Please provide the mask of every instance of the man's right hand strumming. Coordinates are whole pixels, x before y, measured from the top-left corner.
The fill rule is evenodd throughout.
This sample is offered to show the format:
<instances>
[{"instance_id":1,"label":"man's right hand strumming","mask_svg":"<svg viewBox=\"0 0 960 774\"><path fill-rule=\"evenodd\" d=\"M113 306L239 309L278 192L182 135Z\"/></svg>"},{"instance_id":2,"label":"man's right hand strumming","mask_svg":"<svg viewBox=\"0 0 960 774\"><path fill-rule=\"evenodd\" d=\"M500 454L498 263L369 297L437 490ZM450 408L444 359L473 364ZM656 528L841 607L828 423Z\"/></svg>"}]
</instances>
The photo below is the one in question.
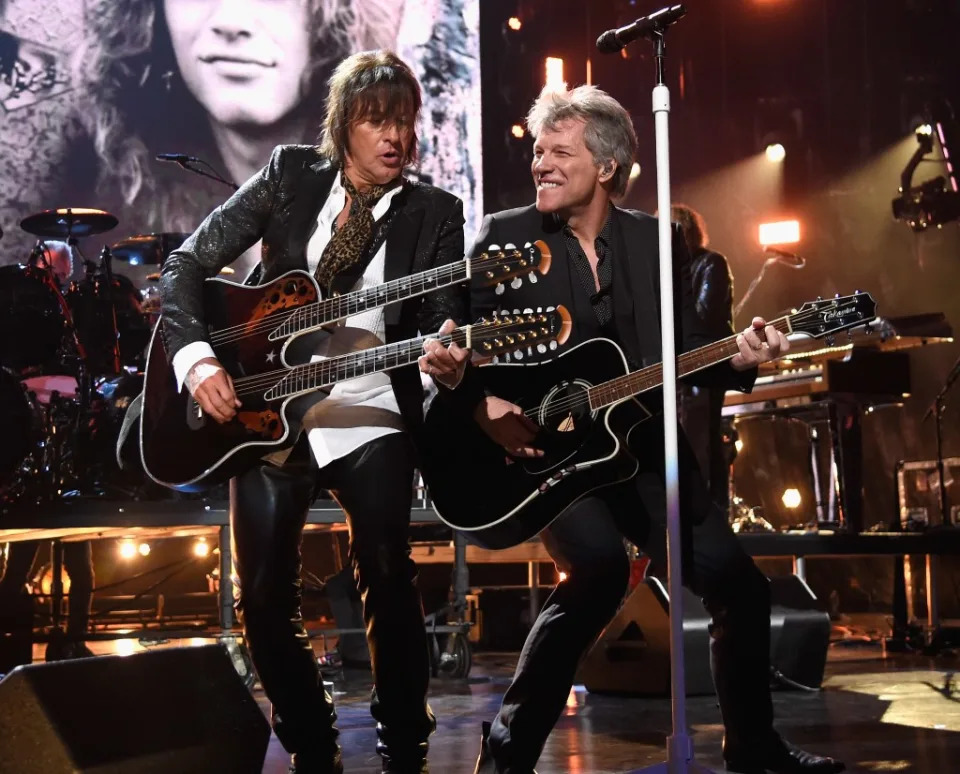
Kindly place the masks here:
<instances>
[{"instance_id":1,"label":"man's right hand strumming","mask_svg":"<svg viewBox=\"0 0 960 774\"><path fill-rule=\"evenodd\" d=\"M203 411L222 424L232 420L236 415L236 410L242 405L237 397L231 377L216 358L202 358L189 371L186 380L186 386Z\"/></svg>"}]
</instances>

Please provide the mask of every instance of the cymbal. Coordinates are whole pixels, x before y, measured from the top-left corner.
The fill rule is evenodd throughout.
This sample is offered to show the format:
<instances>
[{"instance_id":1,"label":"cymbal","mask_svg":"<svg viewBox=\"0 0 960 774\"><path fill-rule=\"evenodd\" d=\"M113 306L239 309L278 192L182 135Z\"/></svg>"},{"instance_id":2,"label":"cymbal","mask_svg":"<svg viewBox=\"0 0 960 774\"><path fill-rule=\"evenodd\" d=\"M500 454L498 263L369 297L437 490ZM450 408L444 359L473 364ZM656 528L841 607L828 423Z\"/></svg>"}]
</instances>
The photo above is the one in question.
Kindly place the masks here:
<instances>
[{"instance_id":1,"label":"cymbal","mask_svg":"<svg viewBox=\"0 0 960 774\"><path fill-rule=\"evenodd\" d=\"M21 229L36 236L51 238L68 239L72 237L84 237L109 231L118 225L118 219L106 211L87 208L58 208L29 215L20 222Z\"/></svg>"},{"instance_id":2,"label":"cymbal","mask_svg":"<svg viewBox=\"0 0 960 774\"><path fill-rule=\"evenodd\" d=\"M111 253L114 259L127 262L132 265L161 265L171 252L180 246L189 234L178 232L163 232L131 236L111 246Z\"/></svg>"}]
</instances>

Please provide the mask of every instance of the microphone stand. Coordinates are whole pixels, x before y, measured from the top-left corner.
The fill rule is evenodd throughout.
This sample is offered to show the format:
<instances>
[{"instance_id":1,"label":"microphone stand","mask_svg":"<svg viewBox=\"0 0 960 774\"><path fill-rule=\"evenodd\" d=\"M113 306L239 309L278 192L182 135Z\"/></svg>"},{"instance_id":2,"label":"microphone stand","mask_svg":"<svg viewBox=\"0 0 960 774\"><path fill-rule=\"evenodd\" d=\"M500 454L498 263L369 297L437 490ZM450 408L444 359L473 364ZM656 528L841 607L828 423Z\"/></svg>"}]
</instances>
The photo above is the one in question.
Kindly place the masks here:
<instances>
[{"instance_id":1,"label":"microphone stand","mask_svg":"<svg viewBox=\"0 0 960 774\"><path fill-rule=\"evenodd\" d=\"M193 161L189 160L177 163L182 168L204 177L214 180L223 184L235 191L240 187L232 182L226 179L221 175L208 163L200 159L196 159L197 163L204 165L210 170L209 172L197 167L192 166Z\"/></svg>"},{"instance_id":2,"label":"microphone stand","mask_svg":"<svg viewBox=\"0 0 960 774\"><path fill-rule=\"evenodd\" d=\"M683 623L682 546L679 499L678 431L672 240L669 150L669 128L670 94L664 80L665 27L660 27L647 35L653 44L656 67L656 84L652 93L652 110L655 122L658 205L663 392L663 409L667 531L668 581L669 602L672 733L667 740L667 761L636 770L631 774L712 774L711 770L696 762L686 720Z\"/></svg>"}]
</instances>

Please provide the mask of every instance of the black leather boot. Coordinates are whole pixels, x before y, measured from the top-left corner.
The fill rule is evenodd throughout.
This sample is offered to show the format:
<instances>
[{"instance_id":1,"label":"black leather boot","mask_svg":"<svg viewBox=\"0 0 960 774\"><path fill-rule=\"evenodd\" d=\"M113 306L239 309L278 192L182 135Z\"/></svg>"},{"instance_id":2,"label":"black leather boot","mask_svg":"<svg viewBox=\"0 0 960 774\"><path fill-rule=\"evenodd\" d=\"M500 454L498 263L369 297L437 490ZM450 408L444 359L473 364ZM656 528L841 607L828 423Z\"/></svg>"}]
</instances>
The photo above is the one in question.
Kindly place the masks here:
<instances>
[{"instance_id":1,"label":"black leather boot","mask_svg":"<svg viewBox=\"0 0 960 774\"><path fill-rule=\"evenodd\" d=\"M333 754L327 753L322 754L314 753L297 753L292 756L289 774L344 774L341 751L338 745Z\"/></svg>"}]
</instances>

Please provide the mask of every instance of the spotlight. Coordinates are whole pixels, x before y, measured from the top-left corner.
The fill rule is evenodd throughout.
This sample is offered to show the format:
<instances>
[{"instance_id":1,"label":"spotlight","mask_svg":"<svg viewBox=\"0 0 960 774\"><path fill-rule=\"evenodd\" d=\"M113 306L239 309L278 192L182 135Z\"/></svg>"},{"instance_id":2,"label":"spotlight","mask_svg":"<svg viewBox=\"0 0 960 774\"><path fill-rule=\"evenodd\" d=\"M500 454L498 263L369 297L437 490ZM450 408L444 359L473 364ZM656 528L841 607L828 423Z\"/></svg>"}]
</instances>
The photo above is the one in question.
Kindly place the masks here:
<instances>
[{"instance_id":1,"label":"spotlight","mask_svg":"<svg viewBox=\"0 0 960 774\"><path fill-rule=\"evenodd\" d=\"M521 139L526 135L525 128L520 124L513 124L510 131L512 136L517 139Z\"/></svg>"},{"instance_id":2,"label":"spotlight","mask_svg":"<svg viewBox=\"0 0 960 774\"><path fill-rule=\"evenodd\" d=\"M119 546L119 554L122 559L128 560L132 559L136 556L137 550L136 545L131 541L122 541Z\"/></svg>"},{"instance_id":3,"label":"spotlight","mask_svg":"<svg viewBox=\"0 0 960 774\"><path fill-rule=\"evenodd\" d=\"M193 544L193 552L195 556L202 558L208 556L210 552L210 547L205 538L200 538Z\"/></svg>"},{"instance_id":4,"label":"spotlight","mask_svg":"<svg viewBox=\"0 0 960 774\"><path fill-rule=\"evenodd\" d=\"M928 135L928 136L933 134L933 127L928 123L917 126L915 133L921 135Z\"/></svg>"},{"instance_id":5,"label":"spotlight","mask_svg":"<svg viewBox=\"0 0 960 774\"><path fill-rule=\"evenodd\" d=\"M559 582L563 582L568 578L568 574L564 571L560 571L559 574Z\"/></svg>"},{"instance_id":6,"label":"spotlight","mask_svg":"<svg viewBox=\"0 0 960 774\"><path fill-rule=\"evenodd\" d=\"M789 488L784 491L781 499L785 507L789 509L795 509L800 506L802 498L798 489L794 488Z\"/></svg>"},{"instance_id":7,"label":"spotlight","mask_svg":"<svg viewBox=\"0 0 960 774\"><path fill-rule=\"evenodd\" d=\"M776 163L782 162L785 158L786 153L783 144L778 143L767 144L765 151L766 156L769 161Z\"/></svg>"},{"instance_id":8,"label":"spotlight","mask_svg":"<svg viewBox=\"0 0 960 774\"><path fill-rule=\"evenodd\" d=\"M738 453L742 451L744 447L744 443L743 440L738 438L735 442L735 448Z\"/></svg>"},{"instance_id":9,"label":"spotlight","mask_svg":"<svg viewBox=\"0 0 960 774\"><path fill-rule=\"evenodd\" d=\"M758 237L760 245L765 247L771 245L794 244L800 241L800 226L799 221L794 220L763 223L759 225Z\"/></svg>"},{"instance_id":10,"label":"spotlight","mask_svg":"<svg viewBox=\"0 0 960 774\"><path fill-rule=\"evenodd\" d=\"M508 28L513 31L519 31L522 27L522 22L518 17L514 16L508 19L507 24Z\"/></svg>"},{"instance_id":11,"label":"spotlight","mask_svg":"<svg viewBox=\"0 0 960 774\"><path fill-rule=\"evenodd\" d=\"M564 59L557 57L547 57L545 61L545 87L550 91L565 91L567 86L564 80Z\"/></svg>"},{"instance_id":12,"label":"spotlight","mask_svg":"<svg viewBox=\"0 0 960 774\"><path fill-rule=\"evenodd\" d=\"M138 549L137 549L140 555L145 557L150 554L151 548L149 544L144 542L144 543L139 544Z\"/></svg>"}]
</instances>

